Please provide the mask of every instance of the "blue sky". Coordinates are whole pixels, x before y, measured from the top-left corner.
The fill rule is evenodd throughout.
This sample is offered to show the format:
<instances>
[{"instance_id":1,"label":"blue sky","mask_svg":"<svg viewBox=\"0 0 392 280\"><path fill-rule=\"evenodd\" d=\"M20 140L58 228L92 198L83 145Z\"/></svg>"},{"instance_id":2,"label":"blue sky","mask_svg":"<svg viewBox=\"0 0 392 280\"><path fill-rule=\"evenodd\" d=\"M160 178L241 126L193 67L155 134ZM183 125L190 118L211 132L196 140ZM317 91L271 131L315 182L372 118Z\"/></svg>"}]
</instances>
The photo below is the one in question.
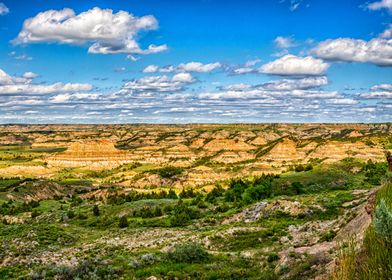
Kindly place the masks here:
<instances>
[{"instance_id":1,"label":"blue sky","mask_svg":"<svg viewBox=\"0 0 392 280\"><path fill-rule=\"evenodd\" d=\"M155 0L137 1L42 1L0 0L0 123L182 123L205 122L221 123L244 122L387 122L392 120L392 0L356 1L285 0L258 1L209 0L175 1Z\"/></svg>"}]
</instances>

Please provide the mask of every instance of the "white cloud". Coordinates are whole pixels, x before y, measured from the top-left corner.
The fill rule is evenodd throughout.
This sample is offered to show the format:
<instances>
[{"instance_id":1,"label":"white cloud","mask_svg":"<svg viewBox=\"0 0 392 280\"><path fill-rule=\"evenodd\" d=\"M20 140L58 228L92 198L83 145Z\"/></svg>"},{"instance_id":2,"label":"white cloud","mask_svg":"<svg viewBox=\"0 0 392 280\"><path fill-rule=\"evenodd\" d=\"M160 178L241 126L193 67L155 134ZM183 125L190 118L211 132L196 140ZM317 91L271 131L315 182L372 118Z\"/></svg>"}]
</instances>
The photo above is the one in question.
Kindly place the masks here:
<instances>
[{"instance_id":1,"label":"white cloud","mask_svg":"<svg viewBox=\"0 0 392 280\"><path fill-rule=\"evenodd\" d=\"M180 71L191 72L201 72L205 73L206 72L210 72L222 67L221 63L218 62L205 64L198 62L190 62L188 63L179 65L178 68Z\"/></svg>"},{"instance_id":2,"label":"white cloud","mask_svg":"<svg viewBox=\"0 0 392 280\"><path fill-rule=\"evenodd\" d=\"M355 105L360 103L356 100L348 98L335 98L337 99L332 99L327 101L327 103L331 104L340 105Z\"/></svg>"},{"instance_id":3,"label":"white cloud","mask_svg":"<svg viewBox=\"0 0 392 280\"><path fill-rule=\"evenodd\" d=\"M65 103L71 101L84 100L86 99L91 100L95 100L98 98L98 94L80 93L63 93L65 94L60 94L53 97L49 99L49 102L54 103Z\"/></svg>"},{"instance_id":4,"label":"white cloud","mask_svg":"<svg viewBox=\"0 0 392 280\"><path fill-rule=\"evenodd\" d=\"M368 8L371 10L374 10L385 9L383 8L387 9L392 12L392 0L382 0L380 1L379 1L368 4Z\"/></svg>"},{"instance_id":5,"label":"white cloud","mask_svg":"<svg viewBox=\"0 0 392 280\"><path fill-rule=\"evenodd\" d=\"M32 60L32 57L25 54L19 55L14 51L13 51L9 53L9 56L17 60Z\"/></svg>"},{"instance_id":6,"label":"white cloud","mask_svg":"<svg viewBox=\"0 0 392 280\"><path fill-rule=\"evenodd\" d=\"M252 88L253 86L248 84L240 83L241 84L236 84L228 85L221 87L224 91L225 90L232 91L245 90Z\"/></svg>"},{"instance_id":7,"label":"white cloud","mask_svg":"<svg viewBox=\"0 0 392 280\"><path fill-rule=\"evenodd\" d=\"M154 16L149 15L141 17L137 17L125 11L120 11L116 13L109 9L101 9L96 7L92 9L77 15L72 9L66 8L62 10L50 10L37 14L35 17L25 20L22 30L14 41L17 44L22 44L44 42L53 42L82 45L88 43L92 44L89 48L89 53L111 54L116 53L149 54L167 50L167 45L151 45L145 50L141 49L136 39L139 32L142 31L154 30L158 28L158 23Z\"/></svg>"},{"instance_id":8,"label":"white cloud","mask_svg":"<svg viewBox=\"0 0 392 280\"><path fill-rule=\"evenodd\" d=\"M376 85L372 87L371 88L372 91L391 91L392 93L392 84L378 84L380 85Z\"/></svg>"},{"instance_id":9,"label":"white cloud","mask_svg":"<svg viewBox=\"0 0 392 280\"><path fill-rule=\"evenodd\" d=\"M92 90L93 86L89 84L71 83L57 83L48 85L38 84L32 84L32 79L38 76L32 72L27 72L21 77L14 77L7 74L7 73L0 69L0 95L32 94L50 94L68 92L66 93L84 91L88 91Z\"/></svg>"},{"instance_id":10,"label":"white cloud","mask_svg":"<svg viewBox=\"0 0 392 280\"><path fill-rule=\"evenodd\" d=\"M185 86L194 82L195 81L192 76L188 73L179 73L171 77L165 75L161 76L151 76L143 77L139 79L128 82L124 85L122 89L127 91L129 90L137 92L176 92L182 90Z\"/></svg>"},{"instance_id":11,"label":"white cloud","mask_svg":"<svg viewBox=\"0 0 392 280\"><path fill-rule=\"evenodd\" d=\"M29 94L53 94L63 92L73 92L88 91L92 90L92 86L88 84L81 84L75 83L77 84L65 83L57 83L49 85L26 84L4 85L0 86L0 95Z\"/></svg>"},{"instance_id":12,"label":"white cloud","mask_svg":"<svg viewBox=\"0 0 392 280\"><path fill-rule=\"evenodd\" d=\"M221 63L217 62L213 63L204 64L200 62L190 62L188 63L184 63L180 64L176 67L169 65L164 67L160 67L156 65L149 65L142 71L145 73L154 73L159 72L163 73L182 72L194 72L205 73L210 72L222 67Z\"/></svg>"},{"instance_id":13,"label":"white cloud","mask_svg":"<svg viewBox=\"0 0 392 280\"><path fill-rule=\"evenodd\" d=\"M9 9L4 3L0 2L0 16L3 15L7 14L9 13Z\"/></svg>"},{"instance_id":14,"label":"white cloud","mask_svg":"<svg viewBox=\"0 0 392 280\"><path fill-rule=\"evenodd\" d=\"M237 68L233 70L233 73L236 74L240 75L243 74L251 73L256 72L256 69L249 67L239 67L241 68Z\"/></svg>"},{"instance_id":15,"label":"white cloud","mask_svg":"<svg viewBox=\"0 0 392 280\"><path fill-rule=\"evenodd\" d=\"M39 76L38 74L31 72L25 72L22 76L23 78L28 79L33 79Z\"/></svg>"},{"instance_id":16,"label":"white cloud","mask_svg":"<svg viewBox=\"0 0 392 280\"><path fill-rule=\"evenodd\" d=\"M159 67L156 65L148 65L145 69L144 67L143 73L156 73L158 71Z\"/></svg>"},{"instance_id":17,"label":"white cloud","mask_svg":"<svg viewBox=\"0 0 392 280\"><path fill-rule=\"evenodd\" d=\"M267 74L280 75L294 75L298 76L317 75L321 75L325 73L329 66L329 64L325 63L321 59L317 59L310 56L304 57L300 57L293 55L286 55L276 60L263 65L259 68L259 72Z\"/></svg>"},{"instance_id":18,"label":"white cloud","mask_svg":"<svg viewBox=\"0 0 392 280\"><path fill-rule=\"evenodd\" d=\"M4 71L1 68L0 70L0 86L9 85L11 85L23 83L27 83L29 82L28 79L27 79L23 77L14 77L9 75Z\"/></svg>"},{"instance_id":19,"label":"white cloud","mask_svg":"<svg viewBox=\"0 0 392 280\"><path fill-rule=\"evenodd\" d=\"M255 58L257 59L249 60L247 61L244 66L246 67L250 67L254 66L262 61L260 60L262 59Z\"/></svg>"},{"instance_id":20,"label":"white cloud","mask_svg":"<svg viewBox=\"0 0 392 280\"><path fill-rule=\"evenodd\" d=\"M295 46L295 42L293 38L294 37L287 37L279 36L275 38L274 42L277 48L283 49L287 49Z\"/></svg>"},{"instance_id":21,"label":"white cloud","mask_svg":"<svg viewBox=\"0 0 392 280\"><path fill-rule=\"evenodd\" d=\"M328 81L327 77L323 76L321 77L309 77L301 79L286 79L268 82L258 86L257 87L261 89L273 91L289 91L299 89L309 89L318 87L329 84L328 83Z\"/></svg>"},{"instance_id":22,"label":"white cloud","mask_svg":"<svg viewBox=\"0 0 392 280\"><path fill-rule=\"evenodd\" d=\"M159 72L164 73L171 73L176 71L175 67L171 65L167 66L166 66L159 69Z\"/></svg>"},{"instance_id":23,"label":"white cloud","mask_svg":"<svg viewBox=\"0 0 392 280\"><path fill-rule=\"evenodd\" d=\"M354 62L371 63L381 66L392 66L392 40L388 40L375 38L369 41L350 39L352 38L341 38L333 40L329 40L322 42L311 51L318 57L327 60Z\"/></svg>"},{"instance_id":24,"label":"white cloud","mask_svg":"<svg viewBox=\"0 0 392 280\"><path fill-rule=\"evenodd\" d=\"M380 35L381 38L388 39L392 39L392 24L390 24L388 28L381 34Z\"/></svg>"},{"instance_id":25,"label":"white cloud","mask_svg":"<svg viewBox=\"0 0 392 280\"><path fill-rule=\"evenodd\" d=\"M390 91L376 91L372 92L364 93L360 94L360 97L368 99L392 99L392 92Z\"/></svg>"},{"instance_id":26,"label":"white cloud","mask_svg":"<svg viewBox=\"0 0 392 280\"><path fill-rule=\"evenodd\" d=\"M193 76L192 78L191 74L187 73L179 73L177 74L172 77L172 81L177 82L186 83L190 83L194 81Z\"/></svg>"}]
</instances>

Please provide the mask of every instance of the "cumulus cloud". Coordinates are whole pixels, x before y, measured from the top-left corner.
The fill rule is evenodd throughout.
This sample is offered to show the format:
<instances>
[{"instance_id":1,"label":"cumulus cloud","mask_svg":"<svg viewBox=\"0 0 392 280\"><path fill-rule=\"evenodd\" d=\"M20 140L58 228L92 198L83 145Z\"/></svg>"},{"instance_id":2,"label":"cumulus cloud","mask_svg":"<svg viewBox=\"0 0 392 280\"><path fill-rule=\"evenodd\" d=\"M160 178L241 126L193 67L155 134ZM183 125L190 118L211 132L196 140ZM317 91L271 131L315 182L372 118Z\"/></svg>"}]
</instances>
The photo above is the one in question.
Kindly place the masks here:
<instances>
[{"instance_id":1,"label":"cumulus cloud","mask_svg":"<svg viewBox=\"0 0 392 280\"><path fill-rule=\"evenodd\" d=\"M266 91L285 91L302 90L306 90L320 87L328 84L328 79L324 75L319 77L310 77L299 79L286 79L276 80L261 84L257 85L251 85L243 83L237 84L228 85L220 87L218 89L226 90L230 90L232 91L239 90L256 89Z\"/></svg>"},{"instance_id":2,"label":"cumulus cloud","mask_svg":"<svg viewBox=\"0 0 392 280\"><path fill-rule=\"evenodd\" d=\"M3 15L7 14L9 13L9 9L4 3L0 2L0 16Z\"/></svg>"},{"instance_id":3,"label":"cumulus cloud","mask_svg":"<svg viewBox=\"0 0 392 280\"><path fill-rule=\"evenodd\" d=\"M369 3L367 7L371 10L374 10L387 9L392 12L392 0L380 0L382 1L372 2L374 3Z\"/></svg>"},{"instance_id":4,"label":"cumulus cloud","mask_svg":"<svg viewBox=\"0 0 392 280\"><path fill-rule=\"evenodd\" d=\"M123 86L122 90L129 90L133 92L177 92L183 89L187 85L195 82L194 78L188 73L179 73L171 77L165 75L161 76L151 76L143 77L139 79L128 82Z\"/></svg>"},{"instance_id":5,"label":"cumulus cloud","mask_svg":"<svg viewBox=\"0 0 392 280\"><path fill-rule=\"evenodd\" d=\"M39 76L37 75L39 74L37 74L33 72L25 72L22 76L23 78L28 79L33 79Z\"/></svg>"},{"instance_id":6,"label":"cumulus cloud","mask_svg":"<svg viewBox=\"0 0 392 280\"><path fill-rule=\"evenodd\" d=\"M362 93L361 92L360 97L367 99L392 99L392 84L380 84L378 85L373 86L369 89L372 91L368 92Z\"/></svg>"},{"instance_id":7,"label":"cumulus cloud","mask_svg":"<svg viewBox=\"0 0 392 280\"><path fill-rule=\"evenodd\" d=\"M322 42L312 50L312 53L318 57L326 60L354 62L370 63L382 66L392 66L392 40L389 40L376 38L369 41L359 40L348 38L340 38L333 40L329 40Z\"/></svg>"},{"instance_id":8,"label":"cumulus cloud","mask_svg":"<svg viewBox=\"0 0 392 280\"><path fill-rule=\"evenodd\" d=\"M381 34L380 35L381 38L388 39L392 39L392 24L390 24L388 28Z\"/></svg>"},{"instance_id":9,"label":"cumulus cloud","mask_svg":"<svg viewBox=\"0 0 392 280\"><path fill-rule=\"evenodd\" d=\"M287 49L295 46L296 45L293 37L287 37L279 36L274 39L274 42L277 48L283 49Z\"/></svg>"},{"instance_id":10,"label":"cumulus cloud","mask_svg":"<svg viewBox=\"0 0 392 280\"><path fill-rule=\"evenodd\" d=\"M198 62L188 62L190 63L180 64L178 67L179 71L192 72L197 72L204 73L213 71L223 66L218 62L205 64Z\"/></svg>"},{"instance_id":11,"label":"cumulus cloud","mask_svg":"<svg viewBox=\"0 0 392 280\"><path fill-rule=\"evenodd\" d=\"M360 103L356 100L349 98L337 98L335 99L331 99L327 101L328 104L345 105L355 105Z\"/></svg>"},{"instance_id":12,"label":"cumulus cloud","mask_svg":"<svg viewBox=\"0 0 392 280\"><path fill-rule=\"evenodd\" d=\"M148 54L160 52L167 50L167 46L163 45L157 46L152 44L146 49L141 49L136 39L137 35L142 31L154 30L158 28L158 22L154 16L150 15L141 17L137 17L125 11L120 11L116 13L109 9L101 9L96 7L87 11L77 15L72 9L66 8L62 10L49 10L38 14L34 17L25 20L23 27L16 39L13 42L17 44L23 44L45 42L53 42L69 44L83 45L87 43L91 44L88 50L89 53L109 54L120 53L143 54Z\"/></svg>"},{"instance_id":13,"label":"cumulus cloud","mask_svg":"<svg viewBox=\"0 0 392 280\"><path fill-rule=\"evenodd\" d=\"M211 72L222 67L221 63L217 62L204 64L200 62L190 62L188 63L183 63L178 65L177 67L170 65L164 67L160 67L156 65L149 65L142 71L145 73L155 73L159 72L161 73L182 72L193 72L204 73Z\"/></svg>"},{"instance_id":14,"label":"cumulus cloud","mask_svg":"<svg viewBox=\"0 0 392 280\"><path fill-rule=\"evenodd\" d=\"M148 65L145 69L144 67L143 73L156 73L159 69L160 68L156 65Z\"/></svg>"},{"instance_id":15,"label":"cumulus cloud","mask_svg":"<svg viewBox=\"0 0 392 280\"><path fill-rule=\"evenodd\" d=\"M376 91L380 91L378 90L385 91L391 91L392 93L392 84L378 84L380 85L376 85L372 87L371 86L371 90Z\"/></svg>"},{"instance_id":16,"label":"cumulus cloud","mask_svg":"<svg viewBox=\"0 0 392 280\"><path fill-rule=\"evenodd\" d=\"M392 99L392 91L372 91L374 92L369 92L360 94L360 97L368 99Z\"/></svg>"},{"instance_id":17,"label":"cumulus cloud","mask_svg":"<svg viewBox=\"0 0 392 280\"><path fill-rule=\"evenodd\" d=\"M63 94L59 94L50 98L49 101L49 102L54 103L66 103L70 101L87 100L96 100L99 96L98 94L80 93L65 93Z\"/></svg>"},{"instance_id":18,"label":"cumulus cloud","mask_svg":"<svg viewBox=\"0 0 392 280\"><path fill-rule=\"evenodd\" d=\"M259 68L259 72L267 74L278 75L289 75L300 76L323 75L330 65L326 63L320 59L317 59L310 56L304 57L300 57L293 55L286 55L276 60L263 65Z\"/></svg>"},{"instance_id":19,"label":"cumulus cloud","mask_svg":"<svg viewBox=\"0 0 392 280\"><path fill-rule=\"evenodd\" d=\"M32 72L27 72L21 77L14 77L7 74L7 73L0 69L0 95L33 94L31 95L40 94L71 93L73 92L88 91L92 90L93 86L89 84L71 83L56 83L47 85L39 84L33 84L32 81L38 75Z\"/></svg>"},{"instance_id":20,"label":"cumulus cloud","mask_svg":"<svg viewBox=\"0 0 392 280\"><path fill-rule=\"evenodd\" d=\"M259 86L256 87L266 90L275 91L289 91L299 89L309 89L323 86L328 84L328 80L327 77L323 76L321 77L311 77L300 79L285 79L281 80L273 81L259 85Z\"/></svg>"}]
</instances>

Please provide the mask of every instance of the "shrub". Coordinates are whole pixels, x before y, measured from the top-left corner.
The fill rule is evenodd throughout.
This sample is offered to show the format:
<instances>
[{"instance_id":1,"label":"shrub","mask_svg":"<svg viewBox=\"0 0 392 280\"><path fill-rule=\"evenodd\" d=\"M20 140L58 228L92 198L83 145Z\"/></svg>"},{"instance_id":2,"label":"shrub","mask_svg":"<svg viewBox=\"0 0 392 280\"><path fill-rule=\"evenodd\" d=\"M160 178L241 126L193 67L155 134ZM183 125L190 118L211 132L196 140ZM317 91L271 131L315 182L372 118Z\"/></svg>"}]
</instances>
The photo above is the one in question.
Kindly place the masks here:
<instances>
[{"instance_id":1,"label":"shrub","mask_svg":"<svg viewBox=\"0 0 392 280\"><path fill-rule=\"evenodd\" d=\"M76 216L74 212L70 209L69 211L68 209L67 216L70 220L71 219L75 217Z\"/></svg>"},{"instance_id":2,"label":"shrub","mask_svg":"<svg viewBox=\"0 0 392 280\"><path fill-rule=\"evenodd\" d=\"M306 171L308 171L313 170L313 166L311 164L307 164L304 169Z\"/></svg>"},{"instance_id":3,"label":"shrub","mask_svg":"<svg viewBox=\"0 0 392 280\"><path fill-rule=\"evenodd\" d=\"M303 193L304 186L303 185L301 182L293 182L291 185L292 188L294 192L294 194L298 194L296 195Z\"/></svg>"},{"instance_id":4,"label":"shrub","mask_svg":"<svg viewBox=\"0 0 392 280\"><path fill-rule=\"evenodd\" d=\"M188 242L184 243L175 245L174 249L168 252L167 256L169 260L180 263L199 263L204 261L208 259L209 255L205 248L199 244L195 242Z\"/></svg>"},{"instance_id":5,"label":"shrub","mask_svg":"<svg viewBox=\"0 0 392 280\"><path fill-rule=\"evenodd\" d=\"M31 218L34 218L40 215L41 214L39 210L35 209L33 209L33 211L31 213Z\"/></svg>"},{"instance_id":6,"label":"shrub","mask_svg":"<svg viewBox=\"0 0 392 280\"><path fill-rule=\"evenodd\" d=\"M118 228L125 228L129 226L128 221L126 216L122 216L119 220L118 226L120 227Z\"/></svg>"},{"instance_id":7,"label":"shrub","mask_svg":"<svg viewBox=\"0 0 392 280\"><path fill-rule=\"evenodd\" d=\"M373 224L376 234L380 237L385 241L389 243L392 243L392 211L386 204L384 199L381 199L381 200L375 211Z\"/></svg>"},{"instance_id":8,"label":"shrub","mask_svg":"<svg viewBox=\"0 0 392 280\"><path fill-rule=\"evenodd\" d=\"M295 172L303 172L305 169L306 168L302 165L299 165L295 167Z\"/></svg>"},{"instance_id":9,"label":"shrub","mask_svg":"<svg viewBox=\"0 0 392 280\"><path fill-rule=\"evenodd\" d=\"M277 254L274 252L270 253L269 253L267 257L267 261L270 263L275 261L278 260L279 260L279 258L278 254Z\"/></svg>"},{"instance_id":10,"label":"shrub","mask_svg":"<svg viewBox=\"0 0 392 280\"><path fill-rule=\"evenodd\" d=\"M93 211L93 215L95 216L99 216L100 215L100 211L98 206L96 205L94 205L92 211Z\"/></svg>"},{"instance_id":11,"label":"shrub","mask_svg":"<svg viewBox=\"0 0 392 280\"><path fill-rule=\"evenodd\" d=\"M182 202L182 200L179 200L175 208L174 209L171 214L170 221L170 225L175 227L178 226L183 226L188 224L191 220L199 217L199 211L189 206Z\"/></svg>"},{"instance_id":12,"label":"shrub","mask_svg":"<svg viewBox=\"0 0 392 280\"><path fill-rule=\"evenodd\" d=\"M215 200L219 197L220 197L224 194L225 190L219 185L217 185L206 195L205 199L206 201L211 203L215 202Z\"/></svg>"},{"instance_id":13,"label":"shrub","mask_svg":"<svg viewBox=\"0 0 392 280\"><path fill-rule=\"evenodd\" d=\"M179 175L183 172L183 168L175 167L171 166L167 166L160 169L156 170L156 173L162 177L163 178L167 178L169 179L177 175Z\"/></svg>"}]
</instances>

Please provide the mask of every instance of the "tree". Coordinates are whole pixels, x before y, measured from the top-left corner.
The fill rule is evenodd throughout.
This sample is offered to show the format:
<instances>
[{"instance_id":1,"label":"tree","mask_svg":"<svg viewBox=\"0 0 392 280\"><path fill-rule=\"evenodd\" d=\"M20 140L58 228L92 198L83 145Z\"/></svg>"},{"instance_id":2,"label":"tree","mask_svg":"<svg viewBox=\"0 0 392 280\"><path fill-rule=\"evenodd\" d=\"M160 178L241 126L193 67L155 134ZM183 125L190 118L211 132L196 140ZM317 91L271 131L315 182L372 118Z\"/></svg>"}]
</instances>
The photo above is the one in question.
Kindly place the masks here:
<instances>
[{"instance_id":1,"label":"tree","mask_svg":"<svg viewBox=\"0 0 392 280\"><path fill-rule=\"evenodd\" d=\"M92 211L93 211L93 215L95 216L99 216L100 215L100 211L98 206L96 205L94 205Z\"/></svg>"},{"instance_id":2,"label":"tree","mask_svg":"<svg viewBox=\"0 0 392 280\"><path fill-rule=\"evenodd\" d=\"M129 226L128 221L126 216L122 216L119 221L119 228L125 228Z\"/></svg>"}]
</instances>

